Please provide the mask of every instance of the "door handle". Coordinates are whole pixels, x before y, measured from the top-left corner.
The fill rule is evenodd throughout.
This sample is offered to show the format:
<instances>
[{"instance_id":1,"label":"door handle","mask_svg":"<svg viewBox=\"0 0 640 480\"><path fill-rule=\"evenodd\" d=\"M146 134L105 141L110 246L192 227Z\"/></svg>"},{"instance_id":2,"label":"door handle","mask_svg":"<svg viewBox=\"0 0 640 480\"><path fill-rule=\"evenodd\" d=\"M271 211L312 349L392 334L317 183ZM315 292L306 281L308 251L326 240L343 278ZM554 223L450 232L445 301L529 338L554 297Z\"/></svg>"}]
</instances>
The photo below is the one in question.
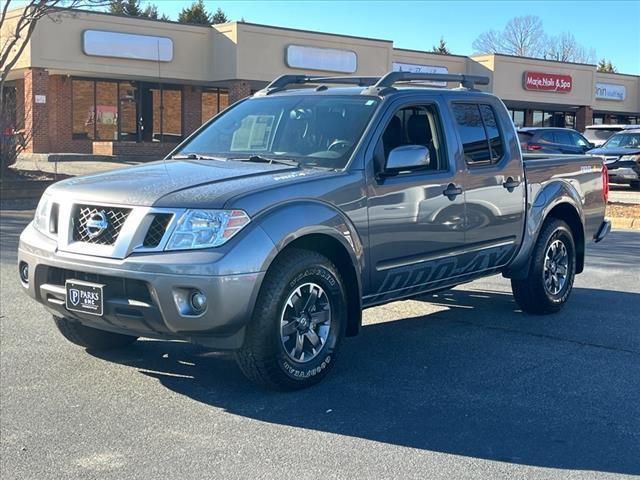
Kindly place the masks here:
<instances>
[{"instance_id":1,"label":"door handle","mask_svg":"<svg viewBox=\"0 0 640 480\"><path fill-rule=\"evenodd\" d=\"M503 183L503 187L509 191L509 192L513 192L514 189L520 185L519 181L515 180L511 177L508 177L506 181Z\"/></svg>"},{"instance_id":2,"label":"door handle","mask_svg":"<svg viewBox=\"0 0 640 480\"><path fill-rule=\"evenodd\" d=\"M443 192L443 195L447 196L450 200L454 200L454 198L458 195L462 194L463 191L462 188L458 187L452 183L451 182Z\"/></svg>"}]
</instances>

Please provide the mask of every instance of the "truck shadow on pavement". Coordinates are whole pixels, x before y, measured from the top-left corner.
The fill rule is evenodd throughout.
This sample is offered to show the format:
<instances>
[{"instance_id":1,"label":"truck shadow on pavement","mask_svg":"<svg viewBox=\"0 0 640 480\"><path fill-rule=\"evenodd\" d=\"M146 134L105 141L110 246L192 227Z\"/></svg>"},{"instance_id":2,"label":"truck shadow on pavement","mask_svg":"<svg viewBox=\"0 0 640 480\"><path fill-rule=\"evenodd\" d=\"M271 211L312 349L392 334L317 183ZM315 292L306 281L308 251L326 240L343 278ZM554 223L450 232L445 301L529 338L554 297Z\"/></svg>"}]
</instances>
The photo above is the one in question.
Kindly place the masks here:
<instances>
[{"instance_id":1,"label":"truck shadow on pavement","mask_svg":"<svg viewBox=\"0 0 640 480\"><path fill-rule=\"evenodd\" d=\"M400 317L410 310L415 316L365 325L358 337L346 339L334 370L323 383L310 389L291 393L268 392L254 387L244 379L230 356L208 353L199 347L177 342L141 341L128 350L100 355L102 359L126 365L157 379L167 388L198 401L250 419L371 440L399 446L531 466L640 474L640 335L638 331L640 294L576 288L569 304L560 314L542 317L521 314L510 294L476 290L453 290L405 303ZM439 311L427 315L422 301L434 304ZM607 306L616 306L614 315Z\"/></svg>"}]
</instances>

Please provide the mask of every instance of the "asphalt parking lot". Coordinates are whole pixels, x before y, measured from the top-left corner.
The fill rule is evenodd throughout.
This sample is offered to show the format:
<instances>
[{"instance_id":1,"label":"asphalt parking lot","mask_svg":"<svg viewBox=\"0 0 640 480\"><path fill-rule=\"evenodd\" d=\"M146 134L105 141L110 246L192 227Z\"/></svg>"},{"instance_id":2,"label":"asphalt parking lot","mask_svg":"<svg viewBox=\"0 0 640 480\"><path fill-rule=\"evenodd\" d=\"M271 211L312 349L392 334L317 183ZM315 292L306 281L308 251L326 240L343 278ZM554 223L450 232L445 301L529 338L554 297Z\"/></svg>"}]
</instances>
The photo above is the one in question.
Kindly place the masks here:
<instances>
[{"instance_id":1,"label":"asphalt parking lot","mask_svg":"<svg viewBox=\"0 0 640 480\"><path fill-rule=\"evenodd\" d=\"M18 233L31 217L30 209L2 210L1 266L0 429L2 479L98 478L102 479L197 478L609 478L640 474L640 232L614 231L602 244L589 247L586 272L578 277L571 301L562 313L545 317L526 316L517 310L506 280L495 276L447 292L367 310L362 335L346 341L335 369L322 385L298 393L274 393L255 389L242 376L231 358L178 342L140 341L127 350L106 354L89 353L63 340L44 310L19 291L15 266Z\"/></svg>"}]
</instances>

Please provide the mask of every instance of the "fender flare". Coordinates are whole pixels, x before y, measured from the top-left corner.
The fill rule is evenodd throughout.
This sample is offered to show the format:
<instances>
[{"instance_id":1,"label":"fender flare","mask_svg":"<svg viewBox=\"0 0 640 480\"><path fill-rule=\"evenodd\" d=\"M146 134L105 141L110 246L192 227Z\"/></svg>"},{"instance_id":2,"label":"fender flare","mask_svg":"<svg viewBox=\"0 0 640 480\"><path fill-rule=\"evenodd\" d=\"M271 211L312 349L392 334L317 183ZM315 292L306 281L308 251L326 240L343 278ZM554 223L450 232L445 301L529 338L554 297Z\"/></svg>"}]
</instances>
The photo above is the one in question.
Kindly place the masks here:
<instances>
[{"instance_id":1,"label":"fender flare","mask_svg":"<svg viewBox=\"0 0 640 480\"><path fill-rule=\"evenodd\" d=\"M522 279L527 277L530 269L530 257L544 223L549 216L553 209L561 205L567 205L575 212L579 219L583 229L582 236L584 240L584 213L582 207L583 202L577 190L567 180L555 180L545 185L536 195L531 202L527 202L528 211L525 224L522 244L517 254L503 272L504 277ZM578 252L584 253L584 246L577 246Z\"/></svg>"}]
</instances>

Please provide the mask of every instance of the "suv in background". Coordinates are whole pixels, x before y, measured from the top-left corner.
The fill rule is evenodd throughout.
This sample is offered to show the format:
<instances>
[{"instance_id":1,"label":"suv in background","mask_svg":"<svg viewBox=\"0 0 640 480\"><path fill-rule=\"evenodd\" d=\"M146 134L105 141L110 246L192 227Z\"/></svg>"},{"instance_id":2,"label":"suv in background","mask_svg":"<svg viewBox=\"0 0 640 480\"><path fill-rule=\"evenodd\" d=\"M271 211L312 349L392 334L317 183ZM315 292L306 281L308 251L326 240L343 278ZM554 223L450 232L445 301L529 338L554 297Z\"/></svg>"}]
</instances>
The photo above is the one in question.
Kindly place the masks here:
<instances>
[{"instance_id":1,"label":"suv in background","mask_svg":"<svg viewBox=\"0 0 640 480\"><path fill-rule=\"evenodd\" d=\"M595 148L601 146L615 133L628 129L640 128L640 125L609 124L602 124L600 125L593 125L585 127L584 135L588 141L594 144Z\"/></svg>"},{"instance_id":2,"label":"suv in background","mask_svg":"<svg viewBox=\"0 0 640 480\"><path fill-rule=\"evenodd\" d=\"M588 154L603 157L608 170L608 175L610 182L615 183L629 184L632 189L636 190L640 190L640 125L636 129L626 129L613 135L600 147L589 151Z\"/></svg>"},{"instance_id":3,"label":"suv in background","mask_svg":"<svg viewBox=\"0 0 640 480\"><path fill-rule=\"evenodd\" d=\"M595 146L575 130L564 128L533 127L527 128L518 128L517 132L521 147L524 152L530 151L531 152L561 154L583 154Z\"/></svg>"}]
</instances>

